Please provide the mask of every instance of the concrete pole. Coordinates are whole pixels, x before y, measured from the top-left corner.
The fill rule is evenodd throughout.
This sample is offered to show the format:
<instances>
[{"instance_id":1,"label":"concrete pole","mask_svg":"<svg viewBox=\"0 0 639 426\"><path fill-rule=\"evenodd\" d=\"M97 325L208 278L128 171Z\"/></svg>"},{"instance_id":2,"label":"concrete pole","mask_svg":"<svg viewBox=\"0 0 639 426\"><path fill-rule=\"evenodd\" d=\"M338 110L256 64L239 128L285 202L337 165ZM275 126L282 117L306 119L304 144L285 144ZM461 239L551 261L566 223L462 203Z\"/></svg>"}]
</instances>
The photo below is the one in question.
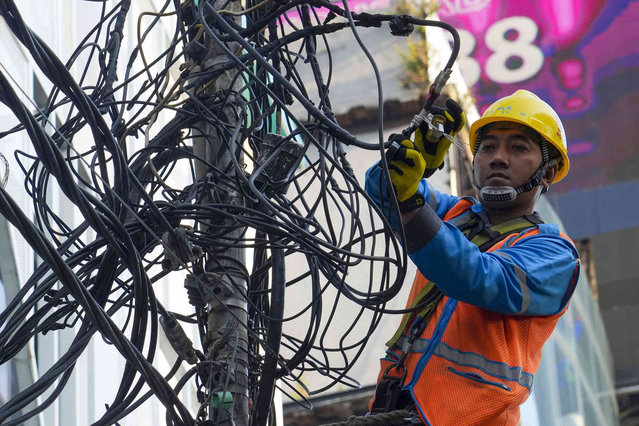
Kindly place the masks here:
<instances>
[{"instance_id":1,"label":"concrete pole","mask_svg":"<svg viewBox=\"0 0 639 426\"><path fill-rule=\"evenodd\" d=\"M205 341L206 358L210 361L208 384L211 396L209 419L216 425L249 425L248 382L248 366L247 305L246 301L247 285L243 266L245 262L245 250L241 248L227 248L222 255L214 258L207 254L204 279L207 284L208 332ZM196 127L202 131L193 141L194 153L220 169L236 171L231 165L233 153L226 149L228 141L220 139L215 127L205 122L200 122ZM200 203L207 203L221 198L225 204L243 205L242 197L235 189L224 185L203 163L196 166L197 179L215 179L215 194L208 191ZM222 92L238 92L243 80L236 78L237 70L230 70L209 84L206 90L211 95ZM222 55L226 56L222 49L204 33L202 41L208 53L200 65L203 70L212 66ZM229 219L212 218L205 230L216 231L229 224ZM237 123L229 122L239 115L232 99L226 108L226 122L232 126ZM240 1L234 1L229 4L219 0L212 4L217 9L240 10ZM240 239L244 229L239 228L224 235L229 240ZM240 47L235 43L230 43L226 45L233 53Z\"/></svg>"}]
</instances>

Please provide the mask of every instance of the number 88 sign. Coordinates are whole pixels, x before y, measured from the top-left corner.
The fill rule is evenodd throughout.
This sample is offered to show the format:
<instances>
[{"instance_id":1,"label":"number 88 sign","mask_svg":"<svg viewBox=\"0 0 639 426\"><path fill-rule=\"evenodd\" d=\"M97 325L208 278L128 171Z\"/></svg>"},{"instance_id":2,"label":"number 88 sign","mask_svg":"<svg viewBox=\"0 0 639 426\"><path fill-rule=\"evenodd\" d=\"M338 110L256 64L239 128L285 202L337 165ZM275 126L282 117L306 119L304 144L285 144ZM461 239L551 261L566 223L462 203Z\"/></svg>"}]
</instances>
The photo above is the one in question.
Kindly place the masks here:
<instances>
[{"instance_id":1,"label":"number 88 sign","mask_svg":"<svg viewBox=\"0 0 639 426\"><path fill-rule=\"evenodd\" d=\"M530 18L523 16L512 16L496 22L487 29L483 42L490 51L484 65L484 70L488 78L495 83L517 83L533 77L542 69L544 61L544 55L541 49L535 44L539 31L537 24ZM477 42L473 34L466 30L460 28L459 32L461 43L458 62L467 85L472 86L479 81L481 74L481 67L479 63L472 55L475 50Z\"/></svg>"}]
</instances>

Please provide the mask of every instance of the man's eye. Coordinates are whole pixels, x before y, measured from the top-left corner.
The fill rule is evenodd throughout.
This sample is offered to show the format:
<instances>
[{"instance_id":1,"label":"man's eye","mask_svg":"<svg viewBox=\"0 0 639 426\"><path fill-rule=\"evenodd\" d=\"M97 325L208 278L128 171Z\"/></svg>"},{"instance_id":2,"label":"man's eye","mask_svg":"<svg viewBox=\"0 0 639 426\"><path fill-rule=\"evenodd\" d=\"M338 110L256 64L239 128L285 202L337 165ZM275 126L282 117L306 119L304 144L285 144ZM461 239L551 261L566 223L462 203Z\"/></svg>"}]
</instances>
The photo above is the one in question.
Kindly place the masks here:
<instances>
[{"instance_id":1,"label":"man's eye","mask_svg":"<svg viewBox=\"0 0 639 426\"><path fill-rule=\"evenodd\" d=\"M517 151L526 151L528 150L527 146L526 146L522 144L515 144L514 146L513 144L513 149Z\"/></svg>"},{"instance_id":2,"label":"man's eye","mask_svg":"<svg viewBox=\"0 0 639 426\"><path fill-rule=\"evenodd\" d=\"M483 152L488 152L493 149L494 149L494 146L492 145L483 145L480 147L480 151Z\"/></svg>"}]
</instances>

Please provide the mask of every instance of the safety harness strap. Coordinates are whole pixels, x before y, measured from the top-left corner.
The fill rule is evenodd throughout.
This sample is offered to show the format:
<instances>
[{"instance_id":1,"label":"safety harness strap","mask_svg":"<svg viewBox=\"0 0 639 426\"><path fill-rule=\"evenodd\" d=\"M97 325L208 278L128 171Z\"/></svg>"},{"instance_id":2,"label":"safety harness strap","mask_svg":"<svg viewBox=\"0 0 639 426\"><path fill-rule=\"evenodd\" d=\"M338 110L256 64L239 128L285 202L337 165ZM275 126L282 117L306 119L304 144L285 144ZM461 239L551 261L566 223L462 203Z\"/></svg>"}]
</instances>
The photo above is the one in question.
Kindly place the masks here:
<instances>
[{"instance_id":1,"label":"safety harness strap","mask_svg":"<svg viewBox=\"0 0 639 426\"><path fill-rule=\"evenodd\" d=\"M441 298L442 294L435 286L434 282L429 281L422 289L415 298L415 300L411 303L410 308L413 308L420 304L421 301L426 301L426 295L430 295L432 300L431 300L418 312L417 317L424 318L427 316L428 312L433 310L434 306L438 303ZM402 336L404 331L407 327L411 315L405 314L396 332L386 344L386 346L390 348L394 347L398 339Z\"/></svg>"},{"instance_id":2,"label":"safety harness strap","mask_svg":"<svg viewBox=\"0 0 639 426\"><path fill-rule=\"evenodd\" d=\"M527 215L519 217L495 226L489 226L484 229L485 232L481 232L473 238L472 237L471 242L478 246L482 252L487 250L509 236L515 233L519 233L540 224L544 223L536 212L531 215Z\"/></svg>"}]
</instances>

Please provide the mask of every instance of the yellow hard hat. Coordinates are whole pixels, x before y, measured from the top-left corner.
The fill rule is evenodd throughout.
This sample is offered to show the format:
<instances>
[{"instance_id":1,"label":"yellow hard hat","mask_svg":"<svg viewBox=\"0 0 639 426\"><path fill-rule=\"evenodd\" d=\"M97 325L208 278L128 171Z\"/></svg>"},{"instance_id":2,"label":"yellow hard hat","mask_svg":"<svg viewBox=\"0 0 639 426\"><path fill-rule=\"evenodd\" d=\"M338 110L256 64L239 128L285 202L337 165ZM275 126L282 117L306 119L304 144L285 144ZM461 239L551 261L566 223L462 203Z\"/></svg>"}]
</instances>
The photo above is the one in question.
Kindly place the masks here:
<instances>
[{"instance_id":1,"label":"yellow hard hat","mask_svg":"<svg viewBox=\"0 0 639 426\"><path fill-rule=\"evenodd\" d=\"M524 90L518 90L511 95L500 99L491 105L482 116L482 117L473 123L470 130L470 147L472 152L476 153L476 146L479 130L487 124L495 122L505 121L523 124L538 132L544 139L558 150L562 159L559 163L557 173L553 183L560 181L567 174L569 167L569 160L567 152L567 145L565 132L559 117L552 107L531 92Z\"/></svg>"}]
</instances>

